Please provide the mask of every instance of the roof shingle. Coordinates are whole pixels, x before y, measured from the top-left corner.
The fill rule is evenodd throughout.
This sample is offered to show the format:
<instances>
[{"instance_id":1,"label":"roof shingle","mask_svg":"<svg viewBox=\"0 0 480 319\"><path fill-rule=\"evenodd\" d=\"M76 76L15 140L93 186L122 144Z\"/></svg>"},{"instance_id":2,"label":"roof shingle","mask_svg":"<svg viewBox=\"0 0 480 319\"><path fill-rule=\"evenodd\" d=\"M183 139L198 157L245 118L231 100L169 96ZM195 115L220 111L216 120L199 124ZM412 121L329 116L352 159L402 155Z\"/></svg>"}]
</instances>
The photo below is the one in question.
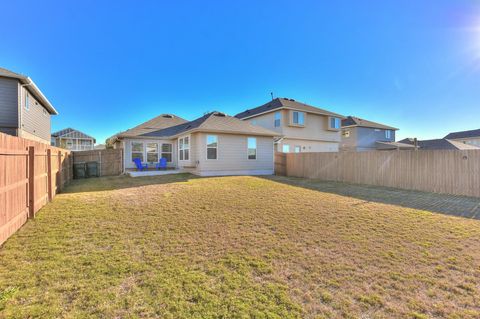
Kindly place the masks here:
<instances>
[{"instance_id":1,"label":"roof shingle","mask_svg":"<svg viewBox=\"0 0 480 319\"><path fill-rule=\"evenodd\" d=\"M393 127L382 124L379 123L366 120L356 117L352 116L348 116L347 118L342 120L342 127L353 126L361 127L374 128L390 130L398 130L398 128Z\"/></svg>"},{"instance_id":2,"label":"roof shingle","mask_svg":"<svg viewBox=\"0 0 480 319\"><path fill-rule=\"evenodd\" d=\"M452 139L471 138L480 138L480 129L476 129L474 130L462 131L458 132L454 132L450 133L446 136L444 137L447 139Z\"/></svg>"},{"instance_id":3,"label":"roof shingle","mask_svg":"<svg viewBox=\"0 0 480 319\"><path fill-rule=\"evenodd\" d=\"M342 115L312 106L304 103L298 102L293 99L283 98L275 98L275 99L255 108L246 110L242 112L235 115L235 117L239 119L243 119L247 118L267 112L282 109L294 109L303 111L313 113L344 118Z\"/></svg>"}]
</instances>

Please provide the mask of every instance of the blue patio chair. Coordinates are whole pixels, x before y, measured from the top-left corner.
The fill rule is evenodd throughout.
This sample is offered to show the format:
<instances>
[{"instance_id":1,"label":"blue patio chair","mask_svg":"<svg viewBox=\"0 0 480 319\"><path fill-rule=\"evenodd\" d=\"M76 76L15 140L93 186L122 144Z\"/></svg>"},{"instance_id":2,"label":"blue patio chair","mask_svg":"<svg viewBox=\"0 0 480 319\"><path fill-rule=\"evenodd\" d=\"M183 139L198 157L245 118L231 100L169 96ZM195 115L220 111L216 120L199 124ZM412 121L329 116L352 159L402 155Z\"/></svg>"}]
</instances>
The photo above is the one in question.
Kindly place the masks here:
<instances>
[{"instance_id":1,"label":"blue patio chair","mask_svg":"<svg viewBox=\"0 0 480 319\"><path fill-rule=\"evenodd\" d=\"M140 159L138 158L134 158L133 160L136 166L137 170L142 171L148 168L148 165L146 164L144 165L142 164Z\"/></svg>"},{"instance_id":2,"label":"blue patio chair","mask_svg":"<svg viewBox=\"0 0 480 319\"><path fill-rule=\"evenodd\" d=\"M156 169L167 169L167 159L165 158L160 158L159 164L158 162L156 165Z\"/></svg>"}]
</instances>

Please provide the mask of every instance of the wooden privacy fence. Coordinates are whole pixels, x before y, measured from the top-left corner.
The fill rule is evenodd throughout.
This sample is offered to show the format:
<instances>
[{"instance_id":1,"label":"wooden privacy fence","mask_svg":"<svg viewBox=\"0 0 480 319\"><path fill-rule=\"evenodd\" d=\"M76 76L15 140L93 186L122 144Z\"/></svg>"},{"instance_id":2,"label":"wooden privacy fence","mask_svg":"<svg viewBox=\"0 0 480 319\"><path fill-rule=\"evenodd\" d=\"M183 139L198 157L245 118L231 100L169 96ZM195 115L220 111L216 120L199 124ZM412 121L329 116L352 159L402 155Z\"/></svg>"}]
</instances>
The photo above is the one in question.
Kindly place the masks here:
<instances>
[{"instance_id":1,"label":"wooden privacy fence","mask_svg":"<svg viewBox=\"0 0 480 319\"><path fill-rule=\"evenodd\" d=\"M480 150L413 150L411 151L380 151L358 152L318 153L294 153L282 154L285 158L285 171L278 172L287 176L310 178L323 180L382 186L413 190L459 195L473 196L480 197Z\"/></svg>"},{"instance_id":2,"label":"wooden privacy fence","mask_svg":"<svg viewBox=\"0 0 480 319\"><path fill-rule=\"evenodd\" d=\"M73 163L92 162L97 162L99 165L99 176L108 176L119 175L123 173L123 154L122 149L105 149L101 150L79 151L73 152Z\"/></svg>"},{"instance_id":3,"label":"wooden privacy fence","mask_svg":"<svg viewBox=\"0 0 480 319\"><path fill-rule=\"evenodd\" d=\"M36 213L62 189L72 178L72 164L70 152L38 142L33 141L0 133L0 245L25 223L28 218L34 218Z\"/></svg>"}]
</instances>

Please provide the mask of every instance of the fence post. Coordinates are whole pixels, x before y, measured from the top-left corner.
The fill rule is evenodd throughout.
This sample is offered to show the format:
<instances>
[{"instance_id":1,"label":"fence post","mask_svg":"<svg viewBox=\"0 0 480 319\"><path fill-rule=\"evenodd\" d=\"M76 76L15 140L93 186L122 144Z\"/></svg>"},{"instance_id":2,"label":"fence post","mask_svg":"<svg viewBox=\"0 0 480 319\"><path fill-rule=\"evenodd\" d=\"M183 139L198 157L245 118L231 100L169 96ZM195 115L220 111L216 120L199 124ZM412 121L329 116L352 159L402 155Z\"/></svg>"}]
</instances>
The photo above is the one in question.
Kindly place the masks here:
<instances>
[{"instance_id":1,"label":"fence post","mask_svg":"<svg viewBox=\"0 0 480 319\"><path fill-rule=\"evenodd\" d=\"M62 189L62 183L63 179L62 177L63 173L62 160L62 152L60 151L58 151L58 164L57 181L57 192L60 192Z\"/></svg>"},{"instance_id":2,"label":"fence post","mask_svg":"<svg viewBox=\"0 0 480 319\"><path fill-rule=\"evenodd\" d=\"M48 148L47 151L47 185L48 197L48 201L52 201L53 197L52 178L52 173L51 149Z\"/></svg>"},{"instance_id":3,"label":"fence post","mask_svg":"<svg viewBox=\"0 0 480 319\"><path fill-rule=\"evenodd\" d=\"M29 146L28 149L28 163L29 161L28 178L29 187L28 190L29 206L28 213L29 211L28 217L30 218L34 218L35 216L35 150L34 146Z\"/></svg>"}]
</instances>

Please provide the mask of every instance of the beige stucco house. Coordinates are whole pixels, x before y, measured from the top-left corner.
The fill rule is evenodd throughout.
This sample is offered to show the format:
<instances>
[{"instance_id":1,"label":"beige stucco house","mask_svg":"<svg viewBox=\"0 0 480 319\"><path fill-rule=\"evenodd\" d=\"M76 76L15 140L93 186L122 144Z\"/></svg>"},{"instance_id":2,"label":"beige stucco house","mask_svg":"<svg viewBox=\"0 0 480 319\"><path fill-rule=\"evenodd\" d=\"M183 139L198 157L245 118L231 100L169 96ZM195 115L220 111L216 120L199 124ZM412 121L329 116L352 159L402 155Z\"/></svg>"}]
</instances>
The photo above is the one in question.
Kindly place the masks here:
<instances>
[{"instance_id":1,"label":"beige stucco house","mask_svg":"<svg viewBox=\"0 0 480 319\"><path fill-rule=\"evenodd\" d=\"M27 76L13 72L4 68L0 68L0 132L28 139L50 144L51 124L51 115L59 114L49 101L32 80Z\"/></svg>"},{"instance_id":2,"label":"beige stucco house","mask_svg":"<svg viewBox=\"0 0 480 319\"><path fill-rule=\"evenodd\" d=\"M255 126L272 130L282 137L276 140L276 151L288 153L289 152L338 152L341 139L341 121L344 117L338 114L287 98L277 98L265 104L255 108L246 110L234 116Z\"/></svg>"},{"instance_id":3,"label":"beige stucco house","mask_svg":"<svg viewBox=\"0 0 480 319\"><path fill-rule=\"evenodd\" d=\"M277 132L260 127L219 112L212 112L192 121L188 121L171 114L163 114L134 128L118 134L108 139L107 144L124 149L124 166L126 170L133 170L137 167L133 161L136 157L153 169L161 157L166 158L168 167L180 169L202 176L233 175L269 175L274 173L274 138L280 136Z\"/></svg>"}]
</instances>

